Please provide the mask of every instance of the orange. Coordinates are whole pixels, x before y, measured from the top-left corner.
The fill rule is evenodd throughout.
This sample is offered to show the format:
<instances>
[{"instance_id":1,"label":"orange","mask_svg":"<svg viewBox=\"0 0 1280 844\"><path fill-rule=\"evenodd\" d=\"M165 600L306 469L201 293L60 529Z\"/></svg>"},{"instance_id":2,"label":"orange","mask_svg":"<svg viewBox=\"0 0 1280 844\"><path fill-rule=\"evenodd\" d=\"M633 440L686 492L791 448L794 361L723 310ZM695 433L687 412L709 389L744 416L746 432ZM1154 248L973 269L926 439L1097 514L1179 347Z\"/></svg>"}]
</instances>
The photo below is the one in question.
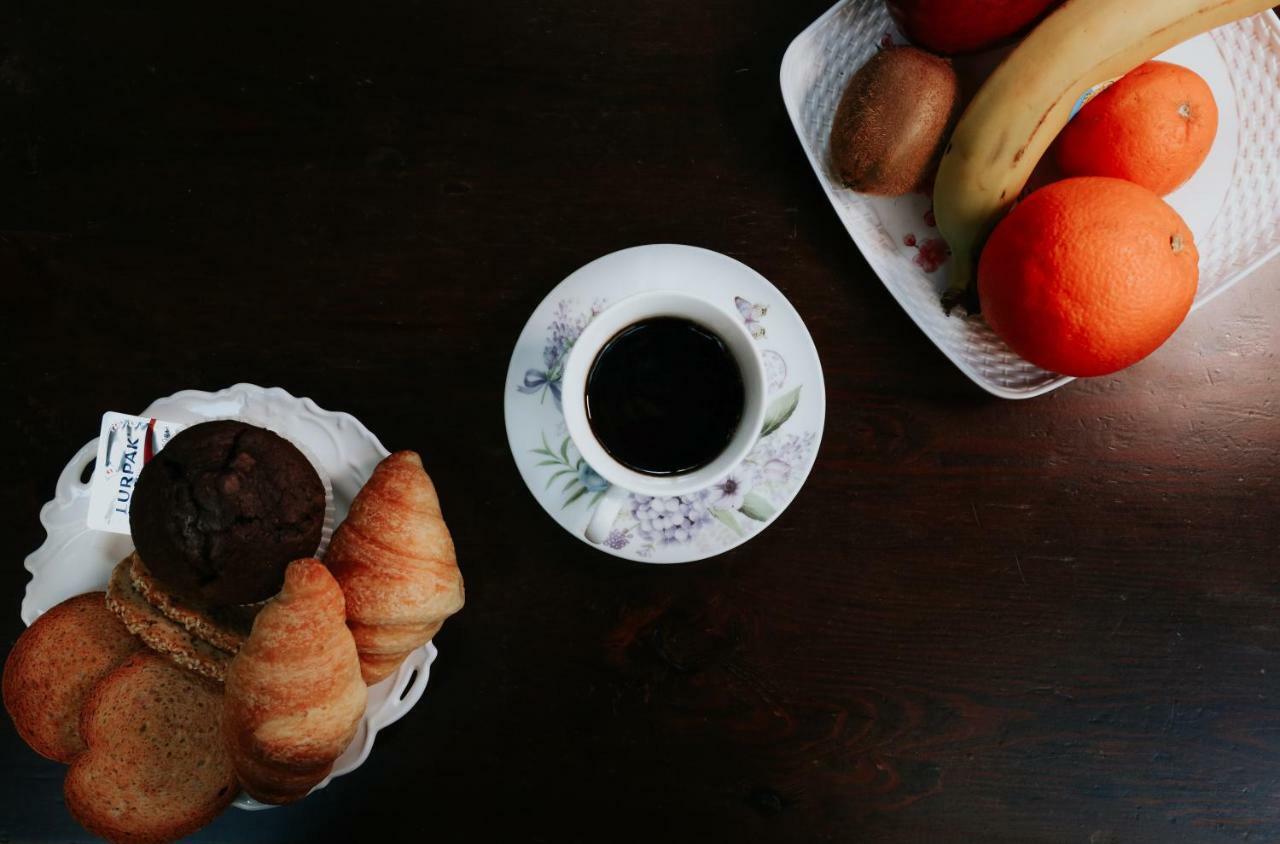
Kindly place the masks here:
<instances>
[{"instance_id":1,"label":"orange","mask_svg":"<svg viewBox=\"0 0 1280 844\"><path fill-rule=\"evenodd\" d=\"M991 328L1020 356L1045 369L1073 376L1101 376L1125 368L1152 353L1175 331L1190 309L1198 283L1198 255L1190 229L1175 211L1152 191L1127 181L1102 177L1080 177L1057 182L1038 190L1014 208L994 230L979 259L978 282L982 312Z\"/></svg>"},{"instance_id":2,"label":"orange","mask_svg":"<svg viewBox=\"0 0 1280 844\"><path fill-rule=\"evenodd\" d=\"M1218 128L1218 110L1211 89L1199 75L1183 66L1153 60L1138 67L1088 102L1061 133L1056 143L1056 160L1066 176L1109 176L1133 181L1163 196L1188 180L1207 158Z\"/></svg>"}]
</instances>

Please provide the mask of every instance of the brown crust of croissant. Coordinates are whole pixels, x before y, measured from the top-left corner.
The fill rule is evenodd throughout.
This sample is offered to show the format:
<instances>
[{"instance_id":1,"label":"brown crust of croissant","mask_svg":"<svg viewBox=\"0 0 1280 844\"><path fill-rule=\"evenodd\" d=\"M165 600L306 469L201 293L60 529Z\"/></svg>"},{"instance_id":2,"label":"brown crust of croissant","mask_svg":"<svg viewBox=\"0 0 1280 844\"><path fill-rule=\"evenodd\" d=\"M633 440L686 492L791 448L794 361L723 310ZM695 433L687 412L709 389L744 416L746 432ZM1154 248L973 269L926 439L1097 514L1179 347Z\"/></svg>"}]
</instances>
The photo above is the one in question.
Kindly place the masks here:
<instances>
[{"instance_id":1,"label":"brown crust of croissant","mask_svg":"<svg viewBox=\"0 0 1280 844\"><path fill-rule=\"evenodd\" d=\"M429 641L448 617L463 607L464 589L452 540L441 513L438 495L416 452L400 450L381 461L353 501L348 516L335 531L324 561L342 588L347 604L347 621L358 647L363 677L370 686L391 674L409 653Z\"/></svg>"},{"instance_id":2,"label":"brown crust of croissant","mask_svg":"<svg viewBox=\"0 0 1280 844\"><path fill-rule=\"evenodd\" d=\"M353 739L366 706L367 689L362 679L354 639L345 624L344 598L338 585L322 562L309 558L289 563L282 589L257 615L250 635L228 669L223 712L223 735L240 781L247 792L261 802L278 804L300 799L329 774L335 761Z\"/></svg>"}]
</instances>

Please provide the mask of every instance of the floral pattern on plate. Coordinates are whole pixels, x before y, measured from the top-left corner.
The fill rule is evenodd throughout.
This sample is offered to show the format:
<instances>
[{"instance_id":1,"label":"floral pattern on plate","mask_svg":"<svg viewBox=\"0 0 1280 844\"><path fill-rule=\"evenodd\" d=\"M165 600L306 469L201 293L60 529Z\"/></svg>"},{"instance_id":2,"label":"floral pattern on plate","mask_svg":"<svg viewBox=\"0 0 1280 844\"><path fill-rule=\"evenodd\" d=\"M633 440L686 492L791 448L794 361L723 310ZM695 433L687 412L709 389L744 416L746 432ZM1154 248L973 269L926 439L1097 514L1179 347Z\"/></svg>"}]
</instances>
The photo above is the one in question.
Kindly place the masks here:
<instances>
[{"instance_id":1,"label":"floral pattern on plate","mask_svg":"<svg viewBox=\"0 0 1280 844\"><path fill-rule=\"evenodd\" d=\"M803 384L772 397L759 440L749 455L721 482L692 494L676 497L654 497L632 494L604 544L616 552L635 545L635 554L650 558L658 547L687 544L707 548L745 538L773 517L794 492L793 483L811 457L818 438L815 432L780 432L799 406ZM517 391L544 399L549 392L560 410L560 383L564 362L581 332L607 304L599 299L586 311L576 310L571 299L558 302L542 355L544 369L529 368ZM582 501L589 511L611 486L582 459L567 434L554 449L543 430L541 446L530 450L541 459L536 464L548 473L546 491L559 482L566 509ZM737 295L733 302L757 342L766 339L766 328L760 323L768 313L767 306L752 303ZM774 394L785 385L787 366L781 355L770 349L766 368Z\"/></svg>"},{"instance_id":2,"label":"floral pattern on plate","mask_svg":"<svg viewBox=\"0 0 1280 844\"><path fill-rule=\"evenodd\" d=\"M769 404L762 436L748 456L720 483L685 496L653 498L634 494L627 499L605 543L592 546L609 554L647 563L682 563L716 555L745 542L769 525L793 500L813 466L820 443L825 413L825 390L818 354L800 317L783 295L757 272L724 255L689 246L657 245L632 248L605 256L578 270L551 291L531 316L517 342L508 370L505 406L508 439L520 474L536 500L556 522L585 543L583 533L593 508L610 486L580 457L563 423L561 383L565 361L582 331L609 303L647 290L679 289L702 296L739 315L760 349L767 379Z\"/></svg>"}]
</instances>

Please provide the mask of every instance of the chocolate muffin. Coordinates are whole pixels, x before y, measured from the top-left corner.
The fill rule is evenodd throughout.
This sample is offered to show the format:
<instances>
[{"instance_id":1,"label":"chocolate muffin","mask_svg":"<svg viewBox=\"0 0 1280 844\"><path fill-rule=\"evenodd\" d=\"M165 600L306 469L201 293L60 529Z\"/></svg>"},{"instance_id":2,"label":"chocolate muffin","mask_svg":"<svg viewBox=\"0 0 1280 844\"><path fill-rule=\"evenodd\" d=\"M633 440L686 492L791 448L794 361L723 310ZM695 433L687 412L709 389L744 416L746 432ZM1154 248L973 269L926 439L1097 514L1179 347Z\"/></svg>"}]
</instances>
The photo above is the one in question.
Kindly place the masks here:
<instances>
[{"instance_id":1,"label":"chocolate muffin","mask_svg":"<svg viewBox=\"0 0 1280 844\"><path fill-rule=\"evenodd\" d=\"M215 421L197 424L180 432L146 464L136 483L130 514L130 529L138 553L157 580L176 593L214 606L262 601L279 591L288 562L315 554L321 537L325 510L325 491L318 474L305 456L291 443L271 431L238 421Z\"/></svg>"}]
</instances>

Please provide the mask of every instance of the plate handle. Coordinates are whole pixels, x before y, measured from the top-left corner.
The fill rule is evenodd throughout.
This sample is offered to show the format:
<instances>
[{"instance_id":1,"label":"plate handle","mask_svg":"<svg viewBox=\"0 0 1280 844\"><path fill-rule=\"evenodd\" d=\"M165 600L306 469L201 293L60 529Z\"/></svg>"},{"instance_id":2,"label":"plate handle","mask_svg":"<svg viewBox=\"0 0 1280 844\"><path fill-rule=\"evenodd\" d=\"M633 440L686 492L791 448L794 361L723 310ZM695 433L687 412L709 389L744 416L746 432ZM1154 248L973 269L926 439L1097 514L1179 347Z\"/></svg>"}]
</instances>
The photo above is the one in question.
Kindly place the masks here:
<instances>
[{"instance_id":1,"label":"plate handle","mask_svg":"<svg viewBox=\"0 0 1280 844\"><path fill-rule=\"evenodd\" d=\"M399 720L415 705L424 692L429 678L430 668L435 656L435 649L433 643L428 643L425 647L425 653L421 649L413 654L401 667L395 677L390 694L379 712L368 720L371 730L380 730Z\"/></svg>"},{"instance_id":2,"label":"plate handle","mask_svg":"<svg viewBox=\"0 0 1280 844\"><path fill-rule=\"evenodd\" d=\"M61 491L66 490L72 498L87 497L92 479L92 473L86 474L96 460L98 448L98 438L94 438L83 446L62 470L57 483L57 489Z\"/></svg>"}]
</instances>

